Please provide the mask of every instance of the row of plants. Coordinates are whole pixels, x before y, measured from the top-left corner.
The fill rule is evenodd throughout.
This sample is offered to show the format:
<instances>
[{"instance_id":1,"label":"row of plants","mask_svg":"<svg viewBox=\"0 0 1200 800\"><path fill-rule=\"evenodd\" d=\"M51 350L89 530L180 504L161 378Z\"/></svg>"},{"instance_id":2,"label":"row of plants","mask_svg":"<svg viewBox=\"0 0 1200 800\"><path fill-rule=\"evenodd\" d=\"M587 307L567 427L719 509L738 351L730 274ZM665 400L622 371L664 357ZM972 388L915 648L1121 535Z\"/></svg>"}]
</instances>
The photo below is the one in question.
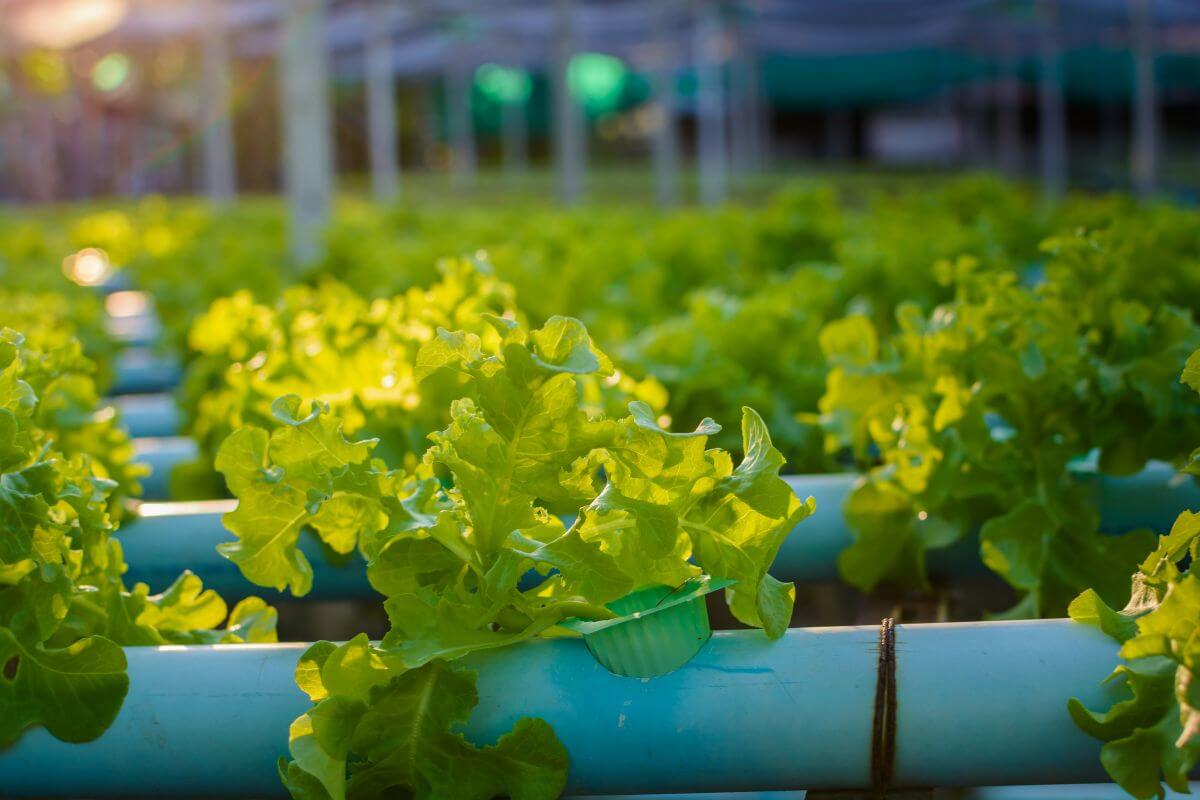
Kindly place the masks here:
<instances>
[{"instance_id":1,"label":"row of plants","mask_svg":"<svg viewBox=\"0 0 1200 800\"><path fill-rule=\"evenodd\" d=\"M0 334L0 596L0 747L10 744L30 725L42 725L60 739L78 743L96 738L114 721L129 686L123 645L185 644L275 640L275 611L257 598L246 598L230 611L225 602L188 571L158 595L143 583L127 588L122 578L126 568L119 542L112 536L121 518L120 492L132 488L109 478L113 473L102 457L129 444L103 415L97 420L91 364L82 356L80 342L72 338L37 341L5 326ZM117 478L135 481L136 475L118 471Z\"/></svg>"},{"instance_id":2,"label":"row of plants","mask_svg":"<svg viewBox=\"0 0 1200 800\"><path fill-rule=\"evenodd\" d=\"M1189 778L1200 759L1200 698L1195 677L1200 665L1200 577L1190 569L1200 558L1200 512L1183 511L1168 534L1158 538L1156 547L1142 559L1133 574L1127 602L1119 611L1095 590L1086 590L1071 602L1068 613L1073 620L1099 629L1121 644L1119 653L1121 660L1107 680L1121 687L1121 696L1108 709L1094 712L1073 698L1067 708L1079 728L1103 742L1100 758L1108 774L1134 798L1163 797L1162 782L1177 792L1189 793ZM1181 381L1200 393L1200 350L1190 355ZM1194 475L1200 472L1194 455L1186 470Z\"/></svg>"},{"instance_id":3,"label":"row of plants","mask_svg":"<svg viewBox=\"0 0 1200 800\"><path fill-rule=\"evenodd\" d=\"M698 366L711 372L707 387L679 401L680 386L669 369L656 367L634 382L623 360L607 379L583 381L590 411L618 414L629 400L641 400L664 425L676 418L670 409L689 408L688 420L709 401L722 425L730 422L729 402L761 409L777 440L785 443L789 471L809 473L856 469L869 476L853 493L845 510L857 540L838 560L842 578L866 591L883 582L927 590L926 554L979 533L981 560L1019 593L1012 617L1062 616L1072 596L1094 584L1113 602L1125 589L1129 554L1145 547L1145 535L1106 536L1086 491L1069 467L1093 453L1105 474L1132 475L1152 459L1181 463L1189 456L1184 442L1197 431L1194 400L1171 378L1200 341L1200 330L1184 308L1123 297L1118 282L1081 280L1055 257L1038 285L1025 286L1015 272L985 268L973 257L940 262L932 272L950 299L928 310L908 301L899 305L887 335L864 313L822 323L827 306L798 311L786 302L775 318L768 312L782 294L761 294L762 305L740 301L748 313L711 330L728 356L721 359L706 348ZM211 469L220 442L237 427L267 423L276 397L289 393L326 403L343 420L348 434L377 437L388 462L410 467L420 455L426 435L443 427L461 382L444 378L418 386L419 352L441 326L495 340L494 316L523 321L514 292L480 263L445 264L443 279L427 290L369 302L341 285L294 289L272 307L242 295L218 302L193 328L192 344L199 352L183 394L203 454L199 463L175 476L178 496L210 496L221 488ZM1108 260L1095 238L1085 235L1054 246L1078 262ZM807 327L806 336L758 337L756 326L791 313L790 328ZM714 431L714 442L735 451L741 442ZM812 287L811 268L800 268L792 278ZM807 384L805 394L777 389ZM766 352L761 342L780 342Z\"/></svg>"},{"instance_id":4,"label":"row of plants","mask_svg":"<svg viewBox=\"0 0 1200 800\"><path fill-rule=\"evenodd\" d=\"M1012 618L1071 614L1123 639L1130 699L1102 715L1071 708L1082 727L1106 741L1104 766L1135 797L1153 796L1161 773L1177 789L1196 760L1191 674L1197 614L1185 561L1197 538L1187 514L1151 557L1152 532L1107 537L1068 465L1091 452L1110 474L1131 474L1152 458L1187 465L1197 433L1196 399L1176 377L1194 385L1200 337L1193 316L1194 217L1173 209L1130 210L1120 201L1076 202L1060 213L1081 223L1045 241L1041 274L1031 279L1023 249L1030 224L1020 205L962 197L929 252L871 250L869 243L912 236L923 204L884 197L898 206L872 222L889 234L845 232L851 212L805 191L759 214L798 217L774 228L779 253L809 253L761 272L709 259L721 248L694 231L697 267L675 289L654 260L619 264L581 313L618 342L611 360L580 321L542 311L553 267L513 268L520 258L450 261L420 280L367 263L359 289L312 271L312 285L274 271L276 286L219 299L189 327L189 376L180 397L203 454L176 482L181 494L233 493L239 506L225 521L236 538L221 549L252 582L304 595L313 573L296 542L314 533L333 555L360 552L393 626L382 642L317 643L301 661L296 678L315 706L293 724L283 780L296 797L446 796L556 797L566 777L566 751L546 724L524 719L494 747L478 749L457 732L474 705L473 676L453 663L473 652L615 621L622 599L650 587L670 592L705 577L722 587L734 618L779 637L791 618L795 589L766 573L783 539L814 509L779 479L780 471L862 470L866 475L844 510L857 536L838 564L847 582L867 590L883 582L927 588L926 554L978 534L982 560L1018 592ZM111 722L124 694L122 645L272 639L274 615L260 600L245 601L232 612L190 574L160 595L122 585L123 559L112 533L137 485L127 437L97 399L98 368L75 337L73 311L14 292L28 336L6 332L0 428L11 429L0 485L13 547L1 563L1 710L15 725L6 742L34 723L69 741L94 738ZM569 235L569 262L599 282L601 246L579 247L581 226ZM766 252L771 224L732 208L728 218L754 220L737 253ZM872 257L829 263L857 241ZM96 713L72 713L71 693L95 703ZM185 289L197 299L214 288L201 278ZM680 216L679 238L704 226ZM1130 607L1128 575L1141 563ZM829 206L848 216L827 228ZM219 268L233 281L237 259Z\"/></svg>"},{"instance_id":5,"label":"row of plants","mask_svg":"<svg viewBox=\"0 0 1200 800\"><path fill-rule=\"evenodd\" d=\"M495 315L490 346L479 335L442 329L418 352L418 383L449 373L459 381L449 423L415 467L395 471L374 454L376 441L348 439L329 408L287 395L273 404L270 428L248 427L229 435L216 462L240 502L226 522L239 539L225 550L253 581L305 593L310 572L294 544L304 528L314 530L333 550L367 553L371 583L382 593L393 631L377 646L361 636L343 644L318 642L299 660L297 682L315 704L291 729L292 760L280 769L294 797L380 797L403 787L417 795L556 797L566 777L567 753L544 722L522 720L494 746L478 749L456 731L473 706L473 675L451 663L477 650L510 646L534 636L564 636L563 621L614 619L613 602L644 586L676 587L703 573L736 581L725 593L734 617L778 637L788 625L795 589L766 573L780 543L813 509L777 477L783 462L758 414L744 411L742 462L707 443L719 427L710 420L690 434L664 431L647 405L634 401L622 420L591 412L577 380L612 370L579 322L559 317L534 332ZM219 630L226 606L188 574L160 596L121 585L121 555L106 508L110 483L96 477L86 454L70 459L54 451L55 431L35 427L39 399L22 377L31 358L20 335L8 331L3 350L4 503L6 507L5 626L6 743L35 723L68 741L91 740L110 724L126 691L120 644L271 641L273 613L257 600L243 601ZM1073 618L1095 624L1124 643L1116 677L1131 693L1105 713L1070 706L1081 727L1106 742L1102 758L1110 774L1138 798L1157 794L1160 771L1180 791L1197 759L1191 677L1200 598L1186 566L1200 536L1195 514L1188 512L1141 562L1128 607L1116 613L1096 590L1086 591L1070 605ZM554 503L581 505L570 528L548 509ZM1200 355L1192 356L1183 375L1193 385ZM521 579L532 567L542 575L531 585Z\"/></svg>"},{"instance_id":6,"label":"row of plants","mask_svg":"<svg viewBox=\"0 0 1200 800\"><path fill-rule=\"evenodd\" d=\"M42 288L55 279L64 254L87 249L106 254L108 265L154 296L167 326L167 342L183 351L190 322L215 300L243 288L267 304L297 281L314 285L331 276L368 298L387 297L437 281L436 263L446 256L483 254L517 290L532 321L539 324L553 314L570 313L585 322L598 340L613 348L647 325L680 312L696 287L721 288L737 296L756 290L761 281L805 263L841 264L854 271L861 286L884 292L880 280L892 288L891 296L924 296L930 283L922 277L934 259L969 252L1015 267L1036 256L1036 244L1058 226L1054 214L1040 211L1031 194L1018 186L982 176L954 181L847 190L817 182L784 187L760 205L662 211L651 208L609 206L564 210L533 204L377 207L348 197L341 200L326 234L325 257L309 266L286 263L286 209L278 201L250 200L221 211L193 201L150 198L135 204L98 211L87 207L0 217L0 268L9 287ZM914 241L913 229L927 233Z\"/></svg>"}]
</instances>

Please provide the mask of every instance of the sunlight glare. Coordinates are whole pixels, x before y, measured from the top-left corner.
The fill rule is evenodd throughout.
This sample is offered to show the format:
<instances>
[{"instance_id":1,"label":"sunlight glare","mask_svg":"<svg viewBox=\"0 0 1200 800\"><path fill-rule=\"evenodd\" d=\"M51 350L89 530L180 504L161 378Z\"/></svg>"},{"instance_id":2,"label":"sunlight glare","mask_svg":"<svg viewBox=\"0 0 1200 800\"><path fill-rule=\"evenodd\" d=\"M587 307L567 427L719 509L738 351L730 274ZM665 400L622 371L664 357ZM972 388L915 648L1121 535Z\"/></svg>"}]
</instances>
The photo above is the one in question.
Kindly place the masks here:
<instances>
[{"instance_id":1,"label":"sunlight glare","mask_svg":"<svg viewBox=\"0 0 1200 800\"><path fill-rule=\"evenodd\" d=\"M109 32L123 20L129 9L128 0L39 0L35 3L24 4L13 11L12 29L20 39L37 46L60 50L71 48Z\"/></svg>"}]
</instances>

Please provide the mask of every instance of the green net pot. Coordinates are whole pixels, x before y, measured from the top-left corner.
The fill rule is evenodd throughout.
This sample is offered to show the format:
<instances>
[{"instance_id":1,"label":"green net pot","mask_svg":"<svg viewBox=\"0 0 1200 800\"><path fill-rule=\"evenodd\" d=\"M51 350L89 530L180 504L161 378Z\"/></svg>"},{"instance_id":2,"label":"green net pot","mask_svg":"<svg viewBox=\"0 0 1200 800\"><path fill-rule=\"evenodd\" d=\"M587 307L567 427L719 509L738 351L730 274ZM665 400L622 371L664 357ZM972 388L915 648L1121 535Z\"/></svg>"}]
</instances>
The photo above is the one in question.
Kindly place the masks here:
<instances>
[{"instance_id":1,"label":"green net pot","mask_svg":"<svg viewBox=\"0 0 1200 800\"><path fill-rule=\"evenodd\" d=\"M570 620L563 625L582 634L589 651L600 664L615 674L629 677L652 678L672 672L690 661L711 637L712 633L704 598L709 593L732 585L732 581L701 576L676 587L661 585L643 587L606 605L618 618L592 622Z\"/></svg>"}]
</instances>

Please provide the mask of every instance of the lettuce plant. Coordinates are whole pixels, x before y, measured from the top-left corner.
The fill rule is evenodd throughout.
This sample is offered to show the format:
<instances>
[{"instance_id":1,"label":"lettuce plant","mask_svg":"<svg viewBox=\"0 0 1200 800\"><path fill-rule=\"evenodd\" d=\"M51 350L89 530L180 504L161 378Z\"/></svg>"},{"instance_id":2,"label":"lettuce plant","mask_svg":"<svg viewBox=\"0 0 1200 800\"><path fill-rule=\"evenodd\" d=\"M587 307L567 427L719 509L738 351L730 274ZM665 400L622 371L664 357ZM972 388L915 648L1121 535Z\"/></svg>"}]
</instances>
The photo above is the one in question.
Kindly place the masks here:
<instances>
[{"instance_id":1,"label":"lettuce plant","mask_svg":"<svg viewBox=\"0 0 1200 800\"><path fill-rule=\"evenodd\" d=\"M323 402L340 419L348 436L375 436L381 441L376 454L393 464L414 467L424 449L427 435L446 424L451 400L460 395L464 378L448 371L419 381L416 360L421 346L435 337L438 328L469 331L494 347L500 336L485 319L486 315L520 318L512 287L497 278L483 261L442 262L441 280L425 288L413 288L391 298L366 299L342 284L327 282L318 287L292 286L275 304L263 304L244 291L217 301L193 326L189 338L195 354L183 392L183 404L189 416L188 430L201 444L200 462L176 476L176 496L220 493L210 481L195 480L189 491L185 481L204 477L221 442L236 428L271 424L273 404L277 397L292 394ZM620 408L630 399L646 399L659 409L665 401L662 389L653 381L635 381L628 376L614 373L601 380L593 376L583 378L585 401L596 410Z\"/></svg>"},{"instance_id":2,"label":"lettuce plant","mask_svg":"<svg viewBox=\"0 0 1200 800\"><path fill-rule=\"evenodd\" d=\"M1100 758L1109 775L1131 795L1142 800L1162 796L1161 780L1173 790L1187 794L1189 775L1200 760L1200 686L1195 679L1200 667L1200 577L1190 571L1200 557L1200 514L1184 510L1168 534L1159 538L1157 548L1142 561L1133 577L1130 601L1118 612L1091 588L1072 601L1068 612L1075 621L1094 626L1121 643L1120 655L1122 660L1107 680L1121 687L1121 697L1103 712L1092 711L1073 698L1068 705L1072 717L1082 730L1104 742ZM1182 381L1200 392L1200 350L1190 356Z\"/></svg>"},{"instance_id":3,"label":"lettuce plant","mask_svg":"<svg viewBox=\"0 0 1200 800\"><path fill-rule=\"evenodd\" d=\"M68 282L56 269L52 274L59 276L51 286L35 290L21 288L22 281L9 281L7 275L0 291L0 324L23 333L28 340L39 342L47 352L69 346L85 355L90 362L89 371L100 392L108 391L112 380L115 358L120 348L107 331L104 305L92 291ZM76 344L67 345L72 339Z\"/></svg>"},{"instance_id":4,"label":"lettuce plant","mask_svg":"<svg viewBox=\"0 0 1200 800\"><path fill-rule=\"evenodd\" d=\"M817 343L824 322L842 314L843 302L837 290L843 272L835 267L801 267L785 278L771 276L759 290L741 297L719 289L699 290L690 296L686 313L661 322L641 332L619 350L622 362L639 375L652 375L669 389L667 410L674 422L685 425L698 423L706 413L732 419L746 404L760 410L769 422L776 442L795 472L809 473L826 472L833 466L823 450L820 427L796 420L796 411L814 409L822 392L826 368ZM737 447L737 431L727 431L718 436L718 445Z\"/></svg>"},{"instance_id":5,"label":"lettuce plant","mask_svg":"<svg viewBox=\"0 0 1200 800\"><path fill-rule=\"evenodd\" d=\"M1111 778L1139 800L1162 796L1160 780L1177 792L1187 793L1189 775L1200 760L1200 699L1195 678L1200 668L1200 578L1188 569L1200 556L1200 515L1184 511L1168 534L1159 539L1158 547L1146 557L1133 579L1132 599L1121 611L1114 610L1091 588L1083 593L1068 608L1072 620L1097 627L1121 643L1120 655L1124 662L1116 667L1107 680L1119 686L1121 697L1104 711L1092 711L1073 698L1068 705L1071 716L1083 731L1104 742L1100 759Z\"/></svg>"},{"instance_id":6,"label":"lettuce plant","mask_svg":"<svg viewBox=\"0 0 1200 800\"><path fill-rule=\"evenodd\" d=\"M391 461L415 463L427 434L444 424L445 411L458 389L453 377L418 387L413 368L420 345L434 336L438 326L475 331L486 336L491 329L480 318L481 313L514 314L513 291L485 268L465 261L443 264L442 280L426 289L415 288L391 298L370 300L337 283L328 282L318 287L298 286L287 289L277 303L259 303L246 291L219 300L194 323L188 338L194 355L184 388L182 403L188 414L188 431L201 445L201 468L210 464L225 436L239 427L264 424L271 419L271 405L277 397L294 393L329 404L342 421L348 434L367 432L384 440L383 454Z\"/></svg>"},{"instance_id":7,"label":"lettuce plant","mask_svg":"<svg viewBox=\"0 0 1200 800\"><path fill-rule=\"evenodd\" d=\"M55 448L67 457L86 456L95 475L114 483L108 494L110 514L118 520L125 514L124 501L140 495L139 479L147 473L145 467L135 463L133 445L114 408L101 405L96 379L97 366L85 354L80 341L73 336L69 324L54 314L26 318L19 345L22 353L20 377L39 399L33 422L41 438L53 441ZM16 347L16 336L11 336L8 342Z\"/></svg>"},{"instance_id":8,"label":"lettuce plant","mask_svg":"<svg viewBox=\"0 0 1200 800\"><path fill-rule=\"evenodd\" d=\"M45 384L50 390L46 400L35 390L47 366L41 352L28 350L20 334L5 328L0 336L0 515L5 533L0 539L0 747L11 743L30 725L44 725L52 735L72 743L97 738L115 718L128 688L125 657L120 646L274 640L275 612L255 597L243 601L230 613L215 592L204 590L196 576L186 572L162 594L152 595L144 583L127 590L121 577L126 569L119 543L111 537L114 525L110 509L113 481L99 476L88 452L61 452L53 431L41 428L39 423L53 413L54 380ZM78 352L78 343L60 353Z\"/></svg>"},{"instance_id":9,"label":"lettuce plant","mask_svg":"<svg viewBox=\"0 0 1200 800\"><path fill-rule=\"evenodd\" d=\"M1098 447L1100 466L1120 472L1137 471L1148 458L1182 458L1171 432L1196 429L1193 403L1180 392L1154 383L1164 370L1176 370L1200 333L1185 313L1166 307L1155 313L1130 301L1098 321L1078 314L1081 290L1053 282L1031 289L1020 285L1014 273L980 272L972 259L941 264L942 279L954 287L955 298L927 315L908 303L897 308L898 333L882 341L867 318L852 316L828 325L820 339L831 368L820 407L830 449L850 448L870 469L868 480L853 491L845 510L857 539L839 558L839 569L850 583L868 590L882 581L925 586L925 552L949 545L978 529L982 561L1019 592L1021 600L1009 613L1017 617L1063 614L1069 601L1085 587L1094 586L1107 601L1122 602L1128 570L1149 544L1146 531L1119 537L1100 536L1098 517L1068 466Z\"/></svg>"},{"instance_id":10,"label":"lettuce plant","mask_svg":"<svg viewBox=\"0 0 1200 800\"><path fill-rule=\"evenodd\" d=\"M556 317L532 332L503 317L489 316L496 337L443 329L419 351L415 371L422 382L448 373L460 377L463 396L452 403L449 425L435 434L419 468L392 472L372 454L376 442L347 440L341 422L323 405L285 396L275 403L276 427L239 429L223 443L217 462L239 502L225 523L239 538L222 549L253 582L303 593L311 586L312 569L295 543L307 529L342 553L358 548L368 560L368 578L382 596L392 628L381 642L318 643L300 660L296 679L316 705L291 726L291 761L280 764L283 780L295 797L382 797L403 789L418 797L459 797L556 797L566 781L567 754L544 721L523 719L493 746L479 749L461 737L460 726L476 703L473 674L452 664L464 656L542 636L572 635L557 625L568 619L611 619L607 604L645 585L677 585L703 572L736 581L725 594L734 617L774 638L783 634L791 615L795 589L766 572L785 537L815 506L800 501L777 473L784 463L758 414L746 408L743 418L744 459L735 467L729 453L706 445L719 428L709 419L687 434L666 431L645 403L635 401L621 420L588 412L579 381L612 373L612 365L575 319ZM547 507L565 503L580 509L569 527Z\"/></svg>"}]
</instances>

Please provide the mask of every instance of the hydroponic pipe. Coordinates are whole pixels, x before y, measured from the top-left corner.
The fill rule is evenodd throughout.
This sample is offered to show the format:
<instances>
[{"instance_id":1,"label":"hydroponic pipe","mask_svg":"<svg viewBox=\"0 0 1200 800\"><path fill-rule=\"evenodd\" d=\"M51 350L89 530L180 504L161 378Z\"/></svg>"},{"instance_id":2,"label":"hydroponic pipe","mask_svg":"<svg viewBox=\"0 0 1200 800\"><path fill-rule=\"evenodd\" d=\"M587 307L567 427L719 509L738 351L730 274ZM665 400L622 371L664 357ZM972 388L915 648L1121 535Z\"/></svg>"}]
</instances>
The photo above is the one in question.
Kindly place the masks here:
<instances>
[{"instance_id":1,"label":"hydroponic pipe","mask_svg":"<svg viewBox=\"0 0 1200 800\"><path fill-rule=\"evenodd\" d=\"M478 745L492 742L524 715L547 719L571 755L568 794L638 794L869 787L880 631L875 627L794 629L774 643L757 631L719 632L694 660L670 675L648 680L616 677L597 664L579 640L543 640L471 657L462 664L478 671L479 703L463 732ZM1063 620L898 626L896 633L896 710L894 786L940 787L1026 783L1073 783L1104 780L1097 743L1077 729L1066 712L1066 700L1074 695L1093 708L1116 700L1116 688L1100 683L1116 660L1117 644L1092 628ZM292 679L303 645L128 648L131 690L114 725L93 744L63 744L37 728L0 755L0 784L8 796L149 795L280 796L275 760L285 753L288 723L309 706Z\"/></svg>"},{"instance_id":2,"label":"hydroponic pipe","mask_svg":"<svg viewBox=\"0 0 1200 800\"><path fill-rule=\"evenodd\" d=\"M131 436L136 438L149 437L169 437L177 435L180 429L181 415L171 395L159 393L121 395L109 398L120 414L121 423Z\"/></svg>"},{"instance_id":3,"label":"hydroponic pipe","mask_svg":"<svg viewBox=\"0 0 1200 800\"><path fill-rule=\"evenodd\" d=\"M161 322L156 314L149 310L115 316L111 315L106 319L106 330L113 339L129 347L146 348L154 347L161 339L163 331ZM125 292L116 298L131 297L131 302L140 302L148 304L153 301L143 292Z\"/></svg>"},{"instance_id":4,"label":"hydroponic pipe","mask_svg":"<svg viewBox=\"0 0 1200 800\"><path fill-rule=\"evenodd\" d=\"M966 788L934 793L935 800L1130 800L1130 795L1117 784L1051 784L1020 786L1003 786ZM708 794L632 795L574 795L570 800L805 800L806 793L803 789L788 791ZM1167 788L1164 792L1164 800L1186 800L1193 795L1179 793ZM1200 783L1192 782L1190 786L1192 792L1200 791Z\"/></svg>"},{"instance_id":5,"label":"hydroponic pipe","mask_svg":"<svg viewBox=\"0 0 1200 800\"><path fill-rule=\"evenodd\" d=\"M132 347L125 350L118 356L115 366L115 381L111 390L111 394L134 394L171 391L178 385L182 377L182 370L177 360L168 356L161 355L149 348Z\"/></svg>"},{"instance_id":6,"label":"hydroponic pipe","mask_svg":"<svg viewBox=\"0 0 1200 800\"><path fill-rule=\"evenodd\" d=\"M220 522L220 515L233 507L232 500L200 503L143 504L141 518L127 524L119 533L130 567L129 580L146 582L156 590L166 585L186 566L220 592L235 598L250 593L279 596L246 583L235 565L218 554L215 545L233 538ZM1168 464L1154 463L1133 477L1114 478L1079 466L1078 477L1088 486L1106 532L1121 533L1143 526L1165 533L1181 510L1200 508L1200 488L1190 477L1177 474ZM818 513L801 523L782 547L770 572L782 580L815 581L837 578L837 555L854 541L841 509L858 476L842 474L834 475L790 476L786 479L800 497L814 496ZM313 596L317 598L351 598L376 596L366 580L362 561L356 555L333 567L314 538L306 533L301 538L301 546L314 568ZM929 572L937 577L982 573L977 544L968 536L960 544L929 552Z\"/></svg>"},{"instance_id":7,"label":"hydroponic pipe","mask_svg":"<svg viewBox=\"0 0 1200 800\"><path fill-rule=\"evenodd\" d=\"M194 461L199 457L199 450L194 440L189 437L143 437L134 439L135 460L150 468L150 474L139 481L142 488L142 497L148 500L166 500L169 496L169 480L172 469L178 464Z\"/></svg>"},{"instance_id":8,"label":"hydroponic pipe","mask_svg":"<svg viewBox=\"0 0 1200 800\"><path fill-rule=\"evenodd\" d=\"M251 584L241 574L236 564L221 556L215 547L234 538L221 524L221 515L233 509L237 501L220 500L182 503L146 503L141 505L138 519L125 525L118 534L129 569L125 576L127 583L144 582L155 591L163 590L185 569L190 569L202 578L206 586L232 600L252 594L274 601L290 598L286 594ZM308 557L314 567L314 587L310 597L321 599L378 597L367 581L364 562L357 554L344 558L336 564L322 551L319 541L312 535L304 534L300 540L300 548Z\"/></svg>"},{"instance_id":9,"label":"hydroponic pipe","mask_svg":"<svg viewBox=\"0 0 1200 800\"><path fill-rule=\"evenodd\" d=\"M1116 784L1075 784L1069 785L999 786L968 789L955 794L953 800L1130 800L1130 795ZM1163 800L1184 800L1194 795L1176 792L1163 786ZM1193 793L1200 789L1200 785L1193 781L1189 786Z\"/></svg>"}]
</instances>

